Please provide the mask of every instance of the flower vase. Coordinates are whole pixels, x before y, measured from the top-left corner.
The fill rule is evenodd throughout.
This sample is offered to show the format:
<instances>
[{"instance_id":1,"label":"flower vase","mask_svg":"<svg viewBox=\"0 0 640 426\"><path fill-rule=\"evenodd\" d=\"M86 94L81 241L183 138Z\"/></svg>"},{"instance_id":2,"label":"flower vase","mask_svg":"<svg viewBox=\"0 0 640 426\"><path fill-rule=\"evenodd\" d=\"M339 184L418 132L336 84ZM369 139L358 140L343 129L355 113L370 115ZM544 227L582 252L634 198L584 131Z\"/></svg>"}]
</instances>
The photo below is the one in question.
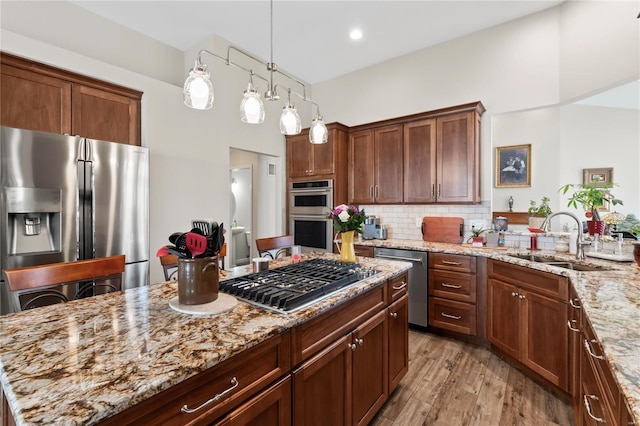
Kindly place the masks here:
<instances>
[{"instance_id":1,"label":"flower vase","mask_svg":"<svg viewBox=\"0 0 640 426\"><path fill-rule=\"evenodd\" d=\"M354 245L354 235L355 231L348 231L340 234L341 240L341 246L339 249L340 256L340 260L346 262L356 262L356 259Z\"/></svg>"}]
</instances>

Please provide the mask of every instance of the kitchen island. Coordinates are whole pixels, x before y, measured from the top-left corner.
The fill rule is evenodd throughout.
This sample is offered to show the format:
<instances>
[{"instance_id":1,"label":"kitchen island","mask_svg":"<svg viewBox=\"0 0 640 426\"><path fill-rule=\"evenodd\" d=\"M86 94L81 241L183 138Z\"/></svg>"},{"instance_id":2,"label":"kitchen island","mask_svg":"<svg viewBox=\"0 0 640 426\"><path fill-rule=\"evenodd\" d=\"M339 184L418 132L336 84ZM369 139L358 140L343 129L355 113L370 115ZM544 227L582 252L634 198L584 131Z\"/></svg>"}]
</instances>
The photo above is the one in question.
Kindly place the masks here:
<instances>
[{"instance_id":1,"label":"kitchen island","mask_svg":"<svg viewBox=\"0 0 640 426\"><path fill-rule=\"evenodd\" d=\"M4 411L8 409L18 425L41 424L97 424L148 400L168 389L173 389L218 365L234 359L279 338L288 341L294 327L314 323L315 319L329 312L342 312L341 307L360 300L373 291L386 298L387 292L385 284L406 273L411 264L363 258L359 260L362 265L375 268L379 273L356 283L325 299L295 313L283 315L239 301L231 311L211 316L193 316L176 312L169 308L169 301L177 295L177 283L173 282L149 286L0 317L0 376L5 402ZM295 359L295 351L280 353L277 362L287 363L289 356ZM271 268L290 263L290 258L272 261ZM335 258L330 253L322 257Z\"/></svg>"},{"instance_id":2,"label":"kitchen island","mask_svg":"<svg viewBox=\"0 0 640 426\"><path fill-rule=\"evenodd\" d=\"M363 246L397 248L401 249L484 257L566 277L574 288L580 301L585 314L593 329L596 338L601 344L603 353L633 417L634 424L640 424L640 269L635 262L629 263L614 262L590 258L580 263L608 269L601 271L578 271L559 268L549 264L512 257L513 251L495 248L478 248L456 244L435 243L418 240L402 240L398 239L378 240L361 240L356 243ZM539 254L553 255L557 259L571 261L575 259L574 255L535 251ZM526 250L519 250L520 253L532 253Z\"/></svg>"}]
</instances>

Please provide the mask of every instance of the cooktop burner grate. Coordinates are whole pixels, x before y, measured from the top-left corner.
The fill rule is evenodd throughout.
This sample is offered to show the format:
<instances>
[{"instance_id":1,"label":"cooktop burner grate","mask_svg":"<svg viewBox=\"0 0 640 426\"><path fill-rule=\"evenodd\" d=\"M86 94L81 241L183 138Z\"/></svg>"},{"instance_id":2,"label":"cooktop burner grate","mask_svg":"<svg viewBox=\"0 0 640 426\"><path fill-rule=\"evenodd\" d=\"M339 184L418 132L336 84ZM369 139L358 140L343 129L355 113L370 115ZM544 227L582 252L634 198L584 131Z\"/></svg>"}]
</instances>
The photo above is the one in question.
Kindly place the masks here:
<instances>
[{"instance_id":1,"label":"cooktop burner grate","mask_svg":"<svg viewBox=\"0 0 640 426\"><path fill-rule=\"evenodd\" d=\"M362 279L377 274L374 269L363 267L356 263L349 263L330 259L316 258L289 265L223 281L220 282L220 291L230 294L256 305L282 313L289 313L299 310L327 297L336 292Z\"/></svg>"}]
</instances>

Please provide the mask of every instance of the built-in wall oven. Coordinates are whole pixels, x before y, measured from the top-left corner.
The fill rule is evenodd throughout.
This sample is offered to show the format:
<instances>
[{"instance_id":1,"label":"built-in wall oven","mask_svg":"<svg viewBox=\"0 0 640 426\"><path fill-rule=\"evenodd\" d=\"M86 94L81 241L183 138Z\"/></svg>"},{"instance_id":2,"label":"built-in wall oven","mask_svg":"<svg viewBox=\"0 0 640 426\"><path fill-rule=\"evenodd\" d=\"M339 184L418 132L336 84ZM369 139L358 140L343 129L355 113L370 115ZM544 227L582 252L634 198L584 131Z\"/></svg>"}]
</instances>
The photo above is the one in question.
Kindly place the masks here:
<instances>
[{"instance_id":1,"label":"built-in wall oven","mask_svg":"<svg viewBox=\"0 0 640 426\"><path fill-rule=\"evenodd\" d=\"M303 251L333 251L333 227L332 220L327 218L328 213L333 209L333 179L313 181L292 182L289 189L289 231L294 237L295 244L302 246Z\"/></svg>"}]
</instances>

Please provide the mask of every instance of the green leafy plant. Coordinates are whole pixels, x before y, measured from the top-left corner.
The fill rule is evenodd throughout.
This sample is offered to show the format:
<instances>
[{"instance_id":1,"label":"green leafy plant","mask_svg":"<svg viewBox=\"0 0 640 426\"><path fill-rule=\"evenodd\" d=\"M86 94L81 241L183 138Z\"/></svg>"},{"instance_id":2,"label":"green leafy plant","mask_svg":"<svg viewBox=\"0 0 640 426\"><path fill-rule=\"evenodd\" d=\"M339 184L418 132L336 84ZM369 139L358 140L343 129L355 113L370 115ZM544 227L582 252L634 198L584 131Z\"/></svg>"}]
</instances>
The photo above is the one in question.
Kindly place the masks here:
<instances>
[{"instance_id":1,"label":"green leafy plant","mask_svg":"<svg viewBox=\"0 0 640 426\"><path fill-rule=\"evenodd\" d=\"M616 185L610 182L600 184L596 178L593 184L568 184L561 187L559 191L566 195L570 190L574 190L568 201L567 206L577 208L578 204L582 205L587 213L587 217L591 217L592 220L601 220L597 209L601 207L608 201L613 205L620 205L624 204L611 193L611 188Z\"/></svg>"},{"instance_id":2,"label":"green leafy plant","mask_svg":"<svg viewBox=\"0 0 640 426\"><path fill-rule=\"evenodd\" d=\"M550 199L543 195L540 205L537 205L536 201L530 199L530 206L528 212L530 216L535 216L546 217L552 213L551 207L550 209L549 203Z\"/></svg>"},{"instance_id":3,"label":"green leafy plant","mask_svg":"<svg viewBox=\"0 0 640 426\"><path fill-rule=\"evenodd\" d=\"M471 232L474 237L478 237L481 236L482 233L485 232L485 229L481 228L477 229L474 227L472 227L471 230Z\"/></svg>"}]
</instances>

